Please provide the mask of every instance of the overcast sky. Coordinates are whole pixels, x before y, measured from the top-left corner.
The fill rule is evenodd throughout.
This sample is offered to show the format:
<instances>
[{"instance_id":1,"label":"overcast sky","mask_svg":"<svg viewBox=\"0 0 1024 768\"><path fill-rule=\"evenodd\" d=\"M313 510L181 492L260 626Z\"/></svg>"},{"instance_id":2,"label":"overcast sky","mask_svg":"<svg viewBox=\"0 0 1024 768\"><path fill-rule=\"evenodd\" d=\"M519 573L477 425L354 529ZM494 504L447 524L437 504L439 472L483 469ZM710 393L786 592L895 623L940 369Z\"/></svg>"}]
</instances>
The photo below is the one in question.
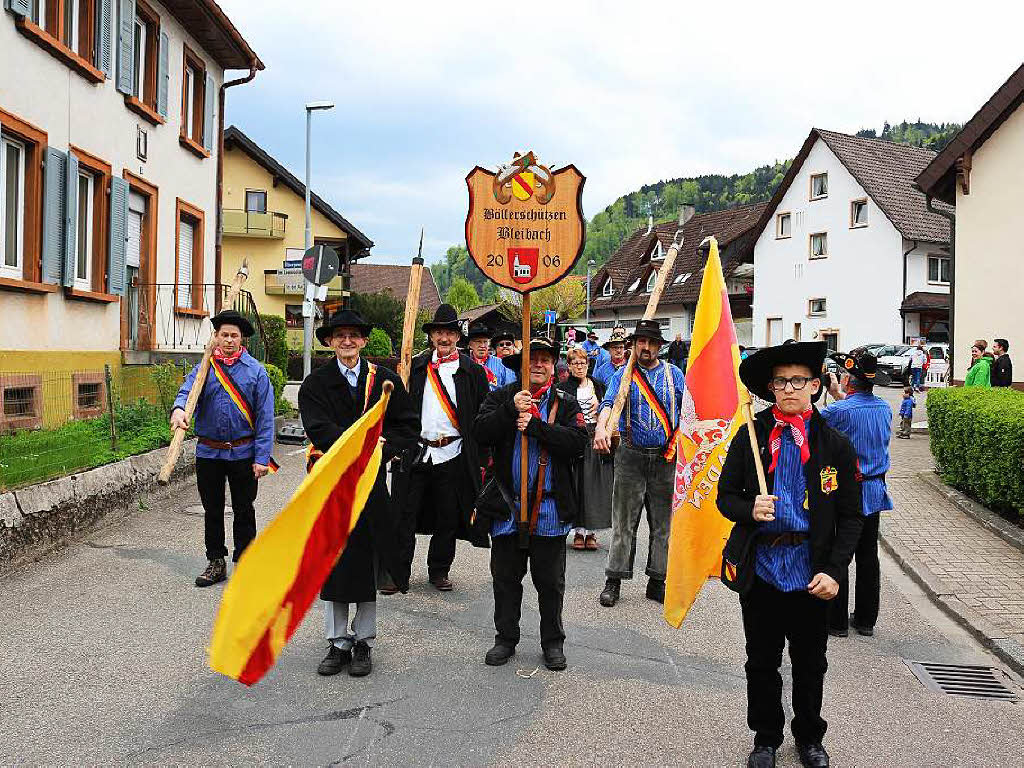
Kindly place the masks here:
<instances>
[{"instance_id":1,"label":"overcast sky","mask_svg":"<svg viewBox=\"0 0 1024 768\"><path fill-rule=\"evenodd\" d=\"M847 132L904 120L965 122L1022 62L1020 35L1024 13L1006 2L752 2L566 2L411 2L312 0L218 0L267 67L251 84L228 91L227 117L302 179L304 164L304 102L331 99L338 107L314 115L312 187L374 241L373 260L406 264L415 253L421 225L426 229L424 255L433 263L451 244L461 244L468 201L464 177L475 164L493 168L517 151L535 150L541 161L553 167L573 162L587 177L583 207L588 218L622 195L650 181L706 173L738 173L795 154L812 126Z\"/></svg>"}]
</instances>

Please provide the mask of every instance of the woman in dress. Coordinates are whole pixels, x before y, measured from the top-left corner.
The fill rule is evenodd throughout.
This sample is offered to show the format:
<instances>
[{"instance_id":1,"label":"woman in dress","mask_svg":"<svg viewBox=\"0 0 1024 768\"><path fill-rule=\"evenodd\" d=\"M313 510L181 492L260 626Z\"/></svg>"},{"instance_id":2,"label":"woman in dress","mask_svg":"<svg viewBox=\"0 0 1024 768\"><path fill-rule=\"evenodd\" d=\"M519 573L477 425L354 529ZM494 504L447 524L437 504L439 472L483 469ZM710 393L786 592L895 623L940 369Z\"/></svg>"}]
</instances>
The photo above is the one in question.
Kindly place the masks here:
<instances>
[{"instance_id":1,"label":"woman in dress","mask_svg":"<svg viewBox=\"0 0 1024 768\"><path fill-rule=\"evenodd\" d=\"M598 550L596 530L611 528L611 500L613 469L611 457L593 451L593 441L598 407L605 393L605 386L588 376L588 359L585 351L579 346L568 351L569 378L556 386L577 399L584 417L589 436L584 453L576 468L580 509L577 520L579 525L573 532L572 548L578 550Z\"/></svg>"}]
</instances>

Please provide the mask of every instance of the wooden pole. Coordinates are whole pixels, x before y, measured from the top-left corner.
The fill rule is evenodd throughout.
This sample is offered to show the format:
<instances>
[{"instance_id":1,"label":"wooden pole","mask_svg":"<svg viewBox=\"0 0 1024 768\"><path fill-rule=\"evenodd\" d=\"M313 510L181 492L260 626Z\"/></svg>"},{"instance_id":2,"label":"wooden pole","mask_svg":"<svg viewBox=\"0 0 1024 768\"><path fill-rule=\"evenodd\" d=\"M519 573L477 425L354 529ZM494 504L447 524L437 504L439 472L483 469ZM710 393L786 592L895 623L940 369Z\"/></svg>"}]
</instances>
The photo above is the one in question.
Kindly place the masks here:
<instances>
[{"instance_id":1,"label":"wooden pole","mask_svg":"<svg viewBox=\"0 0 1024 768\"><path fill-rule=\"evenodd\" d=\"M210 360L216 344L215 332L209 336L197 374L185 404L184 413L186 422L190 422L207 377L210 366ZM159 485L167 485L179 457L186 432L186 429L178 429L173 434L166 458L158 476ZM225 299L223 306L231 308L248 275L247 260L243 260Z\"/></svg>"},{"instance_id":2,"label":"wooden pole","mask_svg":"<svg viewBox=\"0 0 1024 768\"><path fill-rule=\"evenodd\" d=\"M751 402L748 395L747 401L743 405L743 411L747 424L749 438L753 455L758 482L761 495L768 495L765 475L754 427L754 420L752 412Z\"/></svg>"},{"instance_id":3,"label":"wooden pole","mask_svg":"<svg viewBox=\"0 0 1024 768\"><path fill-rule=\"evenodd\" d=\"M521 475L520 494L520 521L519 530L521 546L528 544L529 526L528 483L528 442L525 433L520 434L520 471ZM530 381L530 346L531 324L530 292L522 293L522 319L521 385L523 390L529 391Z\"/></svg>"},{"instance_id":4,"label":"wooden pole","mask_svg":"<svg viewBox=\"0 0 1024 768\"><path fill-rule=\"evenodd\" d=\"M399 365L399 375L404 385L407 389L411 366L412 349L416 328L416 321L418 315L422 276L424 261L422 256L423 230L422 228L418 255L413 259L411 269L405 309Z\"/></svg>"}]
</instances>

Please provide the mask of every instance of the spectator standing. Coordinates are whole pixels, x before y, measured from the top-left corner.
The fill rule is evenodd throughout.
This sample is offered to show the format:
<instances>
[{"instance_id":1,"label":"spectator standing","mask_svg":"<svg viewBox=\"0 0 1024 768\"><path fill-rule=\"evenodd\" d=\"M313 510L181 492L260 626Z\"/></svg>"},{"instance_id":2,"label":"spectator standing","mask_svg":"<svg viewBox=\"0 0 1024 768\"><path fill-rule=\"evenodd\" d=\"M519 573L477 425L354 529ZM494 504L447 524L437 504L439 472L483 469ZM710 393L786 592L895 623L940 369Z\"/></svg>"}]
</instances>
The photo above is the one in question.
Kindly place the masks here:
<instances>
[{"instance_id":1,"label":"spectator standing","mask_svg":"<svg viewBox=\"0 0 1024 768\"><path fill-rule=\"evenodd\" d=\"M668 354L669 361L685 372L685 368L687 352L687 344L683 341L681 333L677 333L673 342L669 345Z\"/></svg>"},{"instance_id":2,"label":"spectator standing","mask_svg":"<svg viewBox=\"0 0 1024 768\"><path fill-rule=\"evenodd\" d=\"M1013 377L1011 360L1008 354L1009 343L1006 339L998 338L993 341L993 350L995 358L990 375L990 379L992 387L1008 387L1012 386Z\"/></svg>"},{"instance_id":3,"label":"spectator standing","mask_svg":"<svg viewBox=\"0 0 1024 768\"><path fill-rule=\"evenodd\" d=\"M913 411L916 404L914 397L914 391L913 387L909 386L904 388L904 396L900 406L899 415L901 419L900 431L897 433L897 437L903 439L909 439L911 435Z\"/></svg>"},{"instance_id":4,"label":"spectator standing","mask_svg":"<svg viewBox=\"0 0 1024 768\"><path fill-rule=\"evenodd\" d=\"M924 349L923 344L918 344L911 354L910 369L910 386L917 392L923 391L923 384L925 367L928 360L928 354Z\"/></svg>"},{"instance_id":5,"label":"spectator standing","mask_svg":"<svg viewBox=\"0 0 1024 768\"><path fill-rule=\"evenodd\" d=\"M971 349L972 364L969 369L966 376L964 386L987 388L991 387L991 368L992 360L991 353L986 353L987 341L979 339L975 341Z\"/></svg>"}]
</instances>

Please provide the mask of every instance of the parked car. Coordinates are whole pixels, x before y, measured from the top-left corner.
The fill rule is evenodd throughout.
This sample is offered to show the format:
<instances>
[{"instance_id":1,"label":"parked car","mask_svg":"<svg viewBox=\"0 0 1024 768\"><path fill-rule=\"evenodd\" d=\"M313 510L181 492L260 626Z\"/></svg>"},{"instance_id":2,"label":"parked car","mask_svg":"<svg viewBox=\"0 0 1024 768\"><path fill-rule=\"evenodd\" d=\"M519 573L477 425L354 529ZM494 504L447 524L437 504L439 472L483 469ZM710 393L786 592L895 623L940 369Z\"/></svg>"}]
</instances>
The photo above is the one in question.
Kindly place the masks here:
<instances>
[{"instance_id":1,"label":"parked car","mask_svg":"<svg viewBox=\"0 0 1024 768\"><path fill-rule=\"evenodd\" d=\"M862 354L866 352L877 356L877 350L881 349L889 345L883 343L871 343L859 346L851 350L849 354L854 357L858 357Z\"/></svg>"},{"instance_id":2,"label":"parked car","mask_svg":"<svg viewBox=\"0 0 1024 768\"><path fill-rule=\"evenodd\" d=\"M913 347L901 344L902 345L887 345L879 349L875 354L878 359L878 370L887 376L890 384L899 384L904 386L909 383L909 374L910 354Z\"/></svg>"}]
</instances>

